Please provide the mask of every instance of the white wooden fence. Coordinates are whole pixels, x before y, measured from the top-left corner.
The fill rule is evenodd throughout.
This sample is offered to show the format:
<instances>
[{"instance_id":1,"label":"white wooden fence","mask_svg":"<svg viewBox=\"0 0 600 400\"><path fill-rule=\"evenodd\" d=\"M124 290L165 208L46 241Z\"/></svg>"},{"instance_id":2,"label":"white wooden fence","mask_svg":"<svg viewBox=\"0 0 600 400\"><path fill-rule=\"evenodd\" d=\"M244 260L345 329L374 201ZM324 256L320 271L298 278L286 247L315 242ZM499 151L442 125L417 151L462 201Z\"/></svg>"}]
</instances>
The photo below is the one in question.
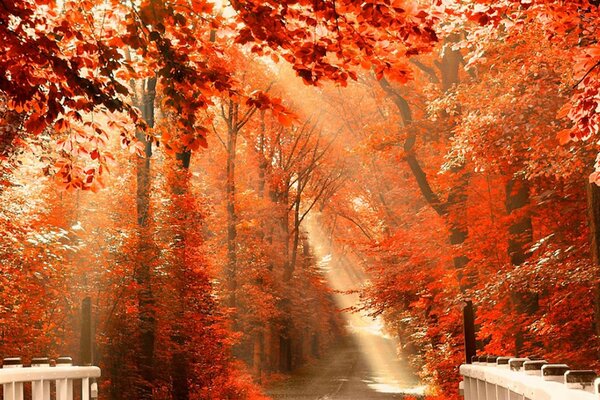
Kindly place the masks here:
<instances>
[{"instance_id":1,"label":"white wooden fence","mask_svg":"<svg viewBox=\"0 0 600 400\"><path fill-rule=\"evenodd\" d=\"M46 358L32 359L31 367L24 367L20 358L5 358L0 373L0 383L3 388L3 400L23 400L30 389L32 400L73 400L74 390L74 382L81 383L81 400L89 400L97 398L98 394L97 384L94 379L101 376L100 368L93 366L73 366L70 357L61 357L56 360L56 366L50 366L50 361Z\"/></svg>"},{"instance_id":2,"label":"white wooden fence","mask_svg":"<svg viewBox=\"0 0 600 400\"><path fill-rule=\"evenodd\" d=\"M460 390L466 400L600 400L600 379L593 370L571 370L567 364L551 364L544 360L531 360L527 358L518 358L487 356L473 357L473 363L461 365L460 370L463 380L460 385Z\"/></svg>"}]
</instances>

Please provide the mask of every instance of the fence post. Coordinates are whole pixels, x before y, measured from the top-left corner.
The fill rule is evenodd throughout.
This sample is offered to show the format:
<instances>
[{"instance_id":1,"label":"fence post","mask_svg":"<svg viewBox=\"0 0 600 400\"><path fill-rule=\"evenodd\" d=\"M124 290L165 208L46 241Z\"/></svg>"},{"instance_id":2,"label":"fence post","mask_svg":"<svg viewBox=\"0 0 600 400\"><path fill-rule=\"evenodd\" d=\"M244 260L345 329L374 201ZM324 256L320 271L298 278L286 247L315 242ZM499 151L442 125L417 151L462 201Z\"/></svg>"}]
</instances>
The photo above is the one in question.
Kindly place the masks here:
<instances>
[{"instance_id":1,"label":"fence post","mask_svg":"<svg viewBox=\"0 0 600 400\"><path fill-rule=\"evenodd\" d=\"M85 366L89 366L93 365L93 343L92 326L91 303L91 297L85 297L82 302L81 313L82 311L81 324L80 353L80 365Z\"/></svg>"},{"instance_id":2,"label":"fence post","mask_svg":"<svg viewBox=\"0 0 600 400\"><path fill-rule=\"evenodd\" d=\"M23 400L24 396L23 389L23 382L12 382L12 383L3 384L4 400ZM23 364L20 357L9 357L3 359L3 363L2 368L22 368Z\"/></svg>"},{"instance_id":3,"label":"fence post","mask_svg":"<svg viewBox=\"0 0 600 400\"><path fill-rule=\"evenodd\" d=\"M37 381L32 381L32 396L33 400L50 400L51 393L50 392L50 380L41 380ZM50 367L50 361L48 357L34 357L31 361L31 367Z\"/></svg>"},{"instance_id":4,"label":"fence post","mask_svg":"<svg viewBox=\"0 0 600 400\"><path fill-rule=\"evenodd\" d=\"M466 364L472 364L472 357L476 355L475 323L474 311L473 306L472 300L467 299L463 308L464 331L464 335Z\"/></svg>"},{"instance_id":5,"label":"fence post","mask_svg":"<svg viewBox=\"0 0 600 400\"><path fill-rule=\"evenodd\" d=\"M73 379L65 378L63 379L58 379L55 381L56 389L56 400L73 400ZM71 357L65 356L61 356L56 359L56 366L62 366L60 367L69 366L73 366L73 362Z\"/></svg>"}]
</instances>

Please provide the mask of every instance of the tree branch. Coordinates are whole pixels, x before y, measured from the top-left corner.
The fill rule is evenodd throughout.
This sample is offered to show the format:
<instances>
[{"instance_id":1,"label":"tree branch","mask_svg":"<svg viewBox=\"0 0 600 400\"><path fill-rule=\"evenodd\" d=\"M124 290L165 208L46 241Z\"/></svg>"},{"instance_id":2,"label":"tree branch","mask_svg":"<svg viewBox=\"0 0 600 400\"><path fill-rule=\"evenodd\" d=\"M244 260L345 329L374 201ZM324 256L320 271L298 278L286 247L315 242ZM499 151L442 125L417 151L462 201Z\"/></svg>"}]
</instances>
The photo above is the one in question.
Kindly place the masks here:
<instances>
[{"instance_id":1,"label":"tree branch","mask_svg":"<svg viewBox=\"0 0 600 400\"><path fill-rule=\"evenodd\" d=\"M412 58L408 60L421 70L427 74L431 83L440 83L440 81L434 69L433 68L428 66L413 58Z\"/></svg>"},{"instance_id":2,"label":"tree branch","mask_svg":"<svg viewBox=\"0 0 600 400\"><path fill-rule=\"evenodd\" d=\"M350 217L344 214L338 212L338 213L335 214L337 215L345 219L346 219L352 223L361 230L361 231L369 240L373 240L373 238L364 227L363 227L356 221Z\"/></svg>"},{"instance_id":3,"label":"tree branch","mask_svg":"<svg viewBox=\"0 0 600 400\"><path fill-rule=\"evenodd\" d=\"M422 194L425 199L436 212L439 216L445 216L448 212L447 203L442 202L437 195L432 189L427 178L426 174L421 167L415 155L411 153L406 156L406 160L416 180Z\"/></svg>"},{"instance_id":4,"label":"tree branch","mask_svg":"<svg viewBox=\"0 0 600 400\"><path fill-rule=\"evenodd\" d=\"M441 201L430 185L426 174L421 167L419 162L414 153L413 148L416 142L416 134L413 132L409 132L404 144L404 149L407 154L405 158L416 180L420 190L425 199L440 216L446 215L448 211L448 205ZM379 82L382 89L391 96L393 101L399 110L403 121L403 125L407 127L412 124L412 114L408 102L395 90L391 86L388 81L383 78Z\"/></svg>"},{"instance_id":5,"label":"tree branch","mask_svg":"<svg viewBox=\"0 0 600 400\"><path fill-rule=\"evenodd\" d=\"M577 88L582 81L594 70L598 67L600 66L600 61L599 61L589 69L585 74L573 87L573 89Z\"/></svg>"}]
</instances>

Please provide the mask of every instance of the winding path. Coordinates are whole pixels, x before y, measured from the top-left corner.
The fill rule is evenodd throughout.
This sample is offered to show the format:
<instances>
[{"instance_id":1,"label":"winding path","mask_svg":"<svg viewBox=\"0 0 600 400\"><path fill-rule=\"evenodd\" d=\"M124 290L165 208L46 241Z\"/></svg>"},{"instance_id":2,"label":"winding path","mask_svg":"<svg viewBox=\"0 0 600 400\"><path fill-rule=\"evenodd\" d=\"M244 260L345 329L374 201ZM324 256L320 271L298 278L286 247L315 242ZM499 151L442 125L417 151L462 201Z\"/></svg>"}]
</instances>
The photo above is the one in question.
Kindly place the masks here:
<instances>
[{"instance_id":1,"label":"winding path","mask_svg":"<svg viewBox=\"0 0 600 400\"><path fill-rule=\"evenodd\" d=\"M363 356L365 349L361 349L359 342L351 337L340 343L323 358L315 363L299 370L289 379L270 388L267 393L275 400L382 400L403 399L406 394L418 395L421 391L417 380L400 361L395 361L393 365L381 365L381 370L395 371L394 376L375 376L371 371L370 362Z\"/></svg>"}]
</instances>

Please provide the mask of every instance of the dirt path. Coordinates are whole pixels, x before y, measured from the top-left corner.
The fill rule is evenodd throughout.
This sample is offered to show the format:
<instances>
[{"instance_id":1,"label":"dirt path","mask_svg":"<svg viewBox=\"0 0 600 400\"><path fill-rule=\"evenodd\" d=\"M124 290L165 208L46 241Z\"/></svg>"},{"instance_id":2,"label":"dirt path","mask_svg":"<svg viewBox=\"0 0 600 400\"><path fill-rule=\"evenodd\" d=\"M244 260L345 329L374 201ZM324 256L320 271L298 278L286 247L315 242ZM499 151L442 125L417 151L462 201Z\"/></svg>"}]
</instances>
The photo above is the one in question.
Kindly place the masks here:
<instances>
[{"instance_id":1,"label":"dirt path","mask_svg":"<svg viewBox=\"0 0 600 400\"><path fill-rule=\"evenodd\" d=\"M405 393L413 393L418 390L416 378L408 371L403 363L395 360L394 365L378 365L376 373L372 372L373 361L363 356L368 349L361 350L357 340L347 339L339 345L323 358L315 363L299 370L287 381L279 383L268 390L268 394L276 400L382 400L403 399L406 395L399 393L403 388ZM397 393L383 393L387 391ZM381 337L382 342L386 341Z\"/></svg>"}]
</instances>

